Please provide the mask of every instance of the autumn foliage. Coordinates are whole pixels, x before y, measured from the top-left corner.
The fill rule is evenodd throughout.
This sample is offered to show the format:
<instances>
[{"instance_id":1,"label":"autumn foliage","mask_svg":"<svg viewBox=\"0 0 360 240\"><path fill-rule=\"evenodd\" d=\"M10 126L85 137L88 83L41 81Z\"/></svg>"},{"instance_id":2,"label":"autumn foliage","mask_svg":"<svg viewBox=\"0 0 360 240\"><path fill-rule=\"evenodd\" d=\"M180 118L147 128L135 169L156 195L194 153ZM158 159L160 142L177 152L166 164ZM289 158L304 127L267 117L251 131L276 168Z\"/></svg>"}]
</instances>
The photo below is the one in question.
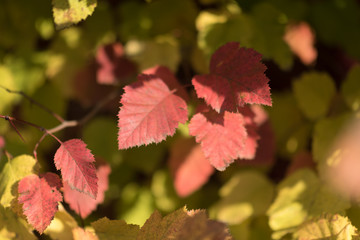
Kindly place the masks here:
<instances>
[{"instance_id":1,"label":"autumn foliage","mask_svg":"<svg viewBox=\"0 0 360 240\"><path fill-rule=\"evenodd\" d=\"M141 1L53 0L49 3L6 0L0 3L0 147L0 239L155 239L211 239L215 240L246 239L359 239L359 208L358 159L360 92L360 29L360 5L358 1L315 1L295 0L290 3L280 0L260 1L226 0L167 0Z\"/></svg>"}]
</instances>

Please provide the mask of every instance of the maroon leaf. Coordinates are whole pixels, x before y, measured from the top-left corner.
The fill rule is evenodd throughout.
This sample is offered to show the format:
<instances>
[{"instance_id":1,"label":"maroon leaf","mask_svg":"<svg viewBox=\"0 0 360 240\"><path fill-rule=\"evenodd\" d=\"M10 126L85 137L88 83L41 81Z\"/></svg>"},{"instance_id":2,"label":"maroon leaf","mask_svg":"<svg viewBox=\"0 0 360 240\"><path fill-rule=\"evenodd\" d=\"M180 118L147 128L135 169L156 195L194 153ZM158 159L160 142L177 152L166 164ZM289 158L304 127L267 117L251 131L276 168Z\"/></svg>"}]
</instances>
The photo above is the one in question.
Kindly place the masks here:
<instances>
[{"instance_id":1,"label":"maroon leaf","mask_svg":"<svg viewBox=\"0 0 360 240\"><path fill-rule=\"evenodd\" d=\"M170 90L176 90L175 94L181 97L186 101L190 98L185 90L180 84L173 73L172 73L170 69L164 66L156 66L148 69L142 72L145 74L151 75L155 75L163 80L167 85Z\"/></svg>"},{"instance_id":2,"label":"maroon leaf","mask_svg":"<svg viewBox=\"0 0 360 240\"><path fill-rule=\"evenodd\" d=\"M123 46L119 43L115 43L111 44L105 45L98 48L96 57L96 61L98 65L97 74L97 82L101 84L115 84L121 80L128 78L132 76L135 76L136 72L136 67L134 63L125 57Z\"/></svg>"},{"instance_id":3,"label":"maroon leaf","mask_svg":"<svg viewBox=\"0 0 360 240\"><path fill-rule=\"evenodd\" d=\"M261 58L261 54L252 49L240 48L239 43L234 42L230 42L219 48L212 56L210 64L210 74L202 75L197 75L191 80L194 86L198 97L205 99L206 103L218 112L227 111L236 112L238 108L243 106L247 103L252 104L262 104L271 106L270 89L268 85L268 79L265 75L266 66L260 62Z\"/></svg>"},{"instance_id":4,"label":"maroon leaf","mask_svg":"<svg viewBox=\"0 0 360 240\"><path fill-rule=\"evenodd\" d=\"M198 189L207 182L209 177L213 173L214 169L209 162L205 157L201 149L200 145L196 144L193 139L181 139L172 145L169 162L170 169L174 178L174 185L177 192L179 196L184 197L189 195Z\"/></svg>"},{"instance_id":5,"label":"maroon leaf","mask_svg":"<svg viewBox=\"0 0 360 240\"><path fill-rule=\"evenodd\" d=\"M90 195L92 198L96 199L97 194L98 190L96 171L94 164L94 158L89 149L86 148L86 144L80 139L71 139L61 144L55 155L54 160L57 169L61 170L62 176L64 181L68 183L71 188Z\"/></svg>"},{"instance_id":6,"label":"maroon leaf","mask_svg":"<svg viewBox=\"0 0 360 240\"><path fill-rule=\"evenodd\" d=\"M20 181L18 186L19 198L19 202L23 204L23 211L26 216L29 223L42 235L43 232L51 222L54 216L58 209L58 202L63 200L60 192L56 189L62 185L59 178L56 174L52 173L47 173L40 178L36 175L31 175L27 176Z\"/></svg>"},{"instance_id":7,"label":"maroon leaf","mask_svg":"<svg viewBox=\"0 0 360 240\"><path fill-rule=\"evenodd\" d=\"M258 145L258 142L259 136L257 132L258 131L258 127L256 123L255 122L255 116L256 116L250 107L246 106L244 107L239 109L239 111L243 116L245 121L245 125L248 136L245 141L245 146L242 154L242 158L245 159L254 159Z\"/></svg>"},{"instance_id":8,"label":"maroon leaf","mask_svg":"<svg viewBox=\"0 0 360 240\"><path fill-rule=\"evenodd\" d=\"M104 200L105 193L108 188L108 176L111 171L110 165L101 165L97 170L97 176L99 180L98 183L98 193L96 199L91 198L90 196L80 192L72 189L65 181L64 184L64 199L69 205L71 209L72 209L84 219L94 210L96 209L97 205L102 203Z\"/></svg>"},{"instance_id":9,"label":"maroon leaf","mask_svg":"<svg viewBox=\"0 0 360 240\"><path fill-rule=\"evenodd\" d=\"M187 119L187 109L186 102L169 89L162 79L153 75L140 75L138 81L124 88L125 92L122 97L121 101L122 105L118 115L119 119L118 125L119 129L118 138L118 143L119 149L124 149L145 144L146 145L153 142L157 143L163 140L169 135L173 135L179 123L185 123Z\"/></svg>"},{"instance_id":10,"label":"maroon leaf","mask_svg":"<svg viewBox=\"0 0 360 240\"><path fill-rule=\"evenodd\" d=\"M275 148L275 136L270 122L267 114L261 106L257 105L251 106L251 110L255 116L253 117L253 121L256 125L256 133L260 136L257 142L258 148L257 146L255 157L250 161L237 161L241 165L269 165L274 162ZM247 125L247 129L249 136L251 134L249 129Z\"/></svg>"},{"instance_id":11,"label":"maroon leaf","mask_svg":"<svg viewBox=\"0 0 360 240\"><path fill-rule=\"evenodd\" d=\"M201 144L202 149L206 157L214 167L221 171L223 170L236 159L244 157L245 143L248 135L244 126L245 122L243 116L238 113L231 113L226 111L223 113L219 114L213 111L205 113L198 113L190 120L189 129L190 135L195 136L197 142Z\"/></svg>"}]
</instances>

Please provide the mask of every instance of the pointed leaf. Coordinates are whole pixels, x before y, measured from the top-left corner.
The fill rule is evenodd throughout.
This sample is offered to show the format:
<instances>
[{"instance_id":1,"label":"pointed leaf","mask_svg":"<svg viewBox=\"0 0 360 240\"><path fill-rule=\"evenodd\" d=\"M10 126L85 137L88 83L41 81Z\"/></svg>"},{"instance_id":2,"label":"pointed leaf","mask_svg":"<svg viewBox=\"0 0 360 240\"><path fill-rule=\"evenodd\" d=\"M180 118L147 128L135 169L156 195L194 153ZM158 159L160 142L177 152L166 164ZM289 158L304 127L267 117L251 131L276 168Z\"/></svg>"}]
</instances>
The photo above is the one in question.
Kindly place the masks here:
<instances>
[{"instance_id":1,"label":"pointed leaf","mask_svg":"<svg viewBox=\"0 0 360 240\"><path fill-rule=\"evenodd\" d=\"M191 120L189 126L189 134L196 137L196 142L200 143L205 156L215 168L221 171L223 170L236 159L243 157L245 142L247 135L244 125L245 123L241 114L227 112L220 114L213 112L206 113L197 113Z\"/></svg>"},{"instance_id":2,"label":"pointed leaf","mask_svg":"<svg viewBox=\"0 0 360 240\"><path fill-rule=\"evenodd\" d=\"M357 228L351 224L350 220L346 217L342 216L338 214L333 215L331 214L325 214L320 217L315 218L310 220L301 226L298 231L293 234L296 239L331 239L346 240L350 240L355 239L354 236L359 237Z\"/></svg>"},{"instance_id":3,"label":"pointed leaf","mask_svg":"<svg viewBox=\"0 0 360 240\"><path fill-rule=\"evenodd\" d=\"M289 232L295 231L294 227L301 225L306 220L320 215L325 212L335 214L344 212L344 210L350 207L350 203L341 196L335 193L327 186L323 184L313 171L306 169L302 169L297 171L279 184L277 191L278 193L273 203L270 207L267 213L269 217L269 224L272 230L281 232L285 229Z\"/></svg>"},{"instance_id":4,"label":"pointed leaf","mask_svg":"<svg viewBox=\"0 0 360 240\"><path fill-rule=\"evenodd\" d=\"M23 210L29 222L41 235L50 223L58 209L58 202L63 200L60 192L56 188L61 185L59 177L55 174L51 173L47 173L40 178L36 175L31 175L24 178L19 182L18 190L19 192L19 202L23 204Z\"/></svg>"},{"instance_id":5,"label":"pointed leaf","mask_svg":"<svg viewBox=\"0 0 360 240\"><path fill-rule=\"evenodd\" d=\"M95 230L97 236L98 236L99 240L109 240L116 239L129 240L135 240L139 232L139 227L138 225L126 224L126 222L122 220L109 220L109 219L105 217L91 223L92 226Z\"/></svg>"},{"instance_id":6,"label":"pointed leaf","mask_svg":"<svg viewBox=\"0 0 360 240\"><path fill-rule=\"evenodd\" d=\"M11 202L16 196L16 190L13 189L17 189L17 182L24 177L33 173L35 173L34 169L36 162L34 158L28 155L22 155L12 159L7 162L1 170L0 177L0 204L5 207L9 207Z\"/></svg>"},{"instance_id":7,"label":"pointed leaf","mask_svg":"<svg viewBox=\"0 0 360 240\"><path fill-rule=\"evenodd\" d=\"M210 175L214 172L214 168L210 164L208 160L205 157L201 149L201 146L195 143L193 139L182 139L173 144L171 149L169 163L170 170L172 171L174 179L174 186L179 196L184 197L189 195L198 189L207 182Z\"/></svg>"},{"instance_id":8,"label":"pointed leaf","mask_svg":"<svg viewBox=\"0 0 360 240\"><path fill-rule=\"evenodd\" d=\"M165 139L169 135L173 135L179 123L185 123L187 119L187 107L184 100L174 94L174 90L170 91L166 84L160 78L153 75L140 75L139 81L124 88L125 92L122 97L121 101L122 105L118 115L119 119L118 126L119 127L118 142L119 149L124 149L145 144L146 145L153 142L157 143Z\"/></svg>"},{"instance_id":9,"label":"pointed leaf","mask_svg":"<svg viewBox=\"0 0 360 240\"><path fill-rule=\"evenodd\" d=\"M197 75L191 80L194 86L198 97L205 99L205 102L218 112L227 110L228 111L236 112L237 108L243 106L247 103L252 104L262 104L271 106L270 89L268 85L269 80L265 75L266 66L260 62L261 56L259 53L252 49L241 48L238 42L230 42L219 48L212 56L210 64L210 74L202 75Z\"/></svg>"},{"instance_id":10,"label":"pointed leaf","mask_svg":"<svg viewBox=\"0 0 360 240\"><path fill-rule=\"evenodd\" d=\"M65 28L77 23L85 19L92 14L94 10L97 5L97 0L52 0L53 10L53 15L57 30L58 29Z\"/></svg>"},{"instance_id":11,"label":"pointed leaf","mask_svg":"<svg viewBox=\"0 0 360 240\"><path fill-rule=\"evenodd\" d=\"M64 181L68 183L70 187L84 193L89 194L92 198L96 199L98 188L96 172L95 167L93 163L95 160L89 149L86 148L86 144L80 139L71 139L61 144L54 157L54 161L57 169L60 170Z\"/></svg>"},{"instance_id":12,"label":"pointed leaf","mask_svg":"<svg viewBox=\"0 0 360 240\"><path fill-rule=\"evenodd\" d=\"M95 210L98 204L101 204L104 200L104 196L105 192L108 188L108 176L111 171L110 166L106 165L102 165L97 169L98 185L98 193L96 199L91 198L90 196L86 194L73 189L64 181L64 198L65 202L69 204L70 208L72 209L84 219L94 210Z\"/></svg>"},{"instance_id":13,"label":"pointed leaf","mask_svg":"<svg viewBox=\"0 0 360 240\"><path fill-rule=\"evenodd\" d=\"M184 208L171 213L163 218L159 212L155 211L140 230L137 240L145 240L172 239L177 240L214 239L228 240L232 239L225 224L208 219L204 210L194 210L188 211Z\"/></svg>"}]
</instances>

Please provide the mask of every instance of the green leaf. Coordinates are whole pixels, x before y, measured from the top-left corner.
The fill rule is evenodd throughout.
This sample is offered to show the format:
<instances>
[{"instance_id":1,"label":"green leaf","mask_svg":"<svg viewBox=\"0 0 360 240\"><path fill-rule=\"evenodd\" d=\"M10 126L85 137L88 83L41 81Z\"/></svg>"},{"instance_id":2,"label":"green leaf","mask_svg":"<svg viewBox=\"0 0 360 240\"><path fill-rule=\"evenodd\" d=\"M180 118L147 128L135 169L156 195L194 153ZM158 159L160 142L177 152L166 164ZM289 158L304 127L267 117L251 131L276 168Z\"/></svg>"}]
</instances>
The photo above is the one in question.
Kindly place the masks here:
<instances>
[{"instance_id":1,"label":"green leaf","mask_svg":"<svg viewBox=\"0 0 360 240\"><path fill-rule=\"evenodd\" d=\"M295 228L308 219L319 216L324 213L329 213L333 214L337 213L341 213L350 206L349 202L333 192L320 181L313 171L306 169L302 169L297 171L281 182L278 186L278 195L266 214L269 216L269 224L271 229L275 231L274 235L278 238L282 235L295 230ZM276 231L280 231L281 234L276 235Z\"/></svg>"},{"instance_id":2,"label":"green leaf","mask_svg":"<svg viewBox=\"0 0 360 240\"><path fill-rule=\"evenodd\" d=\"M137 225L128 224L123 220L110 220L106 217L105 217L91 223L92 226L95 230L97 236L98 236L99 240L114 240L118 239L129 240L135 240L139 232L139 226Z\"/></svg>"},{"instance_id":3,"label":"green leaf","mask_svg":"<svg viewBox=\"0 0 360 240\"><path fill-rule=\"evenodd\" d=\"M213 211L216 219L231 224L239 224L253 216L264 214L270 205L274 194L274 187L270 181L265 176L258 172L254 171L245 171L233 175L233 176L220 190L220 195L222 199L214 207Z\"/></svg>"},{"instance_id":4,"label":"green leaf","mask_svg":"<svg viewBox=\"0 0 360 240\"><path fill-rule=\"evenodd\" d=\"M83 130L83 139L87 144L88 148L92 151L95 156L101 157L112 163L120 161L120 152L118 151L117 140L117 125L116 121L112 118L106 117L97 117L92 120L86 124Z\"/></svg>"},{"instance_id":5,"label":"green leaf","mask_svg":"<svg viewBox=\"0 0 360 240\"><path fill-rule=\"evenodd\" d=\"M293 63L293 57L289 47L284 41L283 38L285 28L286 18L285 14L277 9L275 6L268 3L263 2L255 6L253 10L254 21L255 25L255 29L254 38L252 42L252 47L259 52L263 54L264 58L273 59L283 70L290 69Z\"/></svg>"},{"instance_id":6,"label":"green leaf","mask_svg":"<svg viewBox=\"0 0 360 240\"><path fill-rule=\"evenodd\" d=\"M144 40L148 40L159 35L168 35L166 34L176 35L181 42L192 40L194 37L194 23L197 11L194 1L190 0L174 0L170 1L166 0L157 0L150 3L144 3L136 1L125 1L121 5L120 3L119 14L122 18L120 25L120 30L121 36L125 38L128 41L134 38Z\"/></svg>"},{"instance_id":7,"label":"green leaf","mask_svg":"<svg viewBox=\"0 0 360 240\"><path fill-rule=\"evenodd\" d=\"M313 153L313 157L316 162L323 163L331 154L330 150L334 142L337 135L338 135L345 125L350 119L350 115L346 114L343 114L338 116L324 119L318 121L315 126L313 134L313 141L312 145Z\"/></svg>"},{"instance_id":8,"label":"green leaf","mask_svg":"<svg viewBox=\"0 0 360 240\"><path fill-rule=\"evenodd\" d=\"M321 216L310 220L305 223L293 234L296 239L323 239L346 240L352 240L354 235L359 236L357 232L357 228L353 226L347 217L342 216L338 214L333 215L331 214L325 214Z\"/></svg>"},{"instance_id":9,"label":"green leaf","mask_svg":"<svg viewBox=\"0 0 360 240\"><path fill-rule=\"evenodd\" d=\"M314 72L304 74L293 83L293 89L295 97L300 108L307 118L314 120L323 117L327 114L331 105L331 102L336 92L336 88L334 82L328 74L324 73Z\"/></svg>"},{"instance_id":10,"label":"green leaf","mask_svg":"<svg viewBox=\"0 0 360 240\"><path fill-rule=\"evenodd\" d=\"M70 239L71 239L73 235L71 230L79 226L78 225L75 219L66 211L62 205L63 204L59 204L59 209L56 213L53 220L52 220L50 225L45 229L44 233L48 235L53 239L63 240Z\"/></svg>"},{"instance_id":11,"label":"green leaf","mask_svg":"<svg viewBox=\"0 0 360 240\"><path fill-rule=\"evenodd\" d=\"M304 125L304 119L300 111L297 107L296 101L293 95L288 92L284 93L272 93L273 104L274 108L269 109L269 114L271 123L275 134L277 147L281 155L289 157L297 151L300 142L306 142L305 139L301 140L297 137L294 138L294 136L300 136L307 131L302 131L307 128Z\"/></svg>"},{"instance_id":12,"label":"green leaf","mask_svg":"<svg viewBox=\"0 0 360 240\"><path fill-rule=\"evenodd\" d=\"M138 40L132 40L128 41L125 47L126 54L130 57L129 58L137 63L140 71L147 69L156 65L161 65L165 66L169 68L173 71L176 71L180 60L180 53L178 43L172 36L165 35L157 37L153 40L148 40L144 41Z\"/></svg>"},{"instance_id":13,"label":"green leaf","mask_svg":"<svg viewBox=\"0 0 360 240\"><path fill-rule=\"evenodd\" d=\"M0 239L3 240L17 239L24 240L33 240L38 239L32 232L31 227L27 224L25 220L15 215L10 209L11 208L4 208L1 204L0 206Z\"/></svg>"},{"instance_id":14,"label":"green leaf","mask_svg":"<svg viewBox=\"0 0 360 240\"><path fill-rule=\"evenodd\" d=\"M2 113L6 111L8 111L8 109L15 101L19 100L19 96L17 96L14 94L6 92L7 91L1 88L0 89L0 112ZM11 90L15 90L15 84L14 79L10 70L6 67L2 65L0 65L0 85Z\"/></svg>"},{"instance_id":15,"label":"green leaf","mask_svg":"<svg viewBox=\"0 0 360 240\"><path fill-rule=\"evenodd\" d=\"M36 172L35 170L36 160L32 157L28 155L22 155L10 160L1 167L0 178L0 203L5 207L9 207L11 202L17 194L17 184L19 180L26 176Z\"/></svg>"},{"instance_id":16,"label":"green leaf","mask_svg":"<svg viewBox=\"0 0 360 240\"><path fill-rule=\"evenodd\" d=\"M68 27L81 21L85 19L93 13L95 8L97 5L97 0L52 0L53 8L53 13L54 21L58 30Z\"/></svg>"},{"instance_id":17,"label":"green leaf","mask_svg":"<svg viewBox=\"0 0 360 240\"><path fill-rule=\"evenodd\" d=\"M235 5L228 5L228 8L235 9L228 12L224 12L215 14L208 12L202 12L197 19L197 27L199 32L198 37L198 45L204 52L208 59L217 48L227 42L234 41L240 42L241 46L252 48L261 53L267 59L272 59L283 69L289 69L292 65L292 54L289 48L283 40L283 36L285 27L285 22L280 21L284 14L269 3L261 3L255 5L251 13L242 13L240 9Z\"/></svg>"},{"instance_id":18,"label":"green leaf","mask_svg":"<svg viewBox=\"0 0 360 240\"><path fill-rule=\"evenodd\" d=\"M313 2L309 8L309 20L314 28L317 36L323 43L330 45L337 45L344 49L350 56L360 59L360 48L357 46L360 41L360 31L358 31L360 18L360 8L358 2L354 0L330 0L332 1L318 2ZM335 33L342 33L340 34L333 34Z\"/></svg>"},{"instance_id":19,"label":"green leaf","mask_svg":"<svg viewBox=\"0 0 360 240\"><path fill-rule=\"evenodd\" d=\"M156 208L162 211L169 212L173 211L182 205L180 205L179 197L177 195L174 189L174 184L169 172L163 170L159 170L153 174L153 177L151 185L151 190L155 200Z\"/></svg>"},{"instance_id":20,"label":"green leaf","mask_svg":"<svg viewBox=\"0 0 360 240\"><path fill-rule=\"evenodd\" d=\"M341 92L346 103L353 111L356 111L360 109L360 65L354 65L349 72L346 78L341 87Z\"/></svg>"},{"instance_id":21,"label":"green leaf","mask_svg":"<svg viewBox=\"0 0 360 240\"><path fill-rule=\"evenodd\" d=\"M140 226L144 224L147 218L151 215L154 210L154 200L152 195L149 189L144 188L140 188L135 184L131 183L124 187L121 197L122 197L122 202L120 202L119 207L125 210L120 216L122 220L123 219L128 223L140 225Z\"/></svg>"}]
</instances>

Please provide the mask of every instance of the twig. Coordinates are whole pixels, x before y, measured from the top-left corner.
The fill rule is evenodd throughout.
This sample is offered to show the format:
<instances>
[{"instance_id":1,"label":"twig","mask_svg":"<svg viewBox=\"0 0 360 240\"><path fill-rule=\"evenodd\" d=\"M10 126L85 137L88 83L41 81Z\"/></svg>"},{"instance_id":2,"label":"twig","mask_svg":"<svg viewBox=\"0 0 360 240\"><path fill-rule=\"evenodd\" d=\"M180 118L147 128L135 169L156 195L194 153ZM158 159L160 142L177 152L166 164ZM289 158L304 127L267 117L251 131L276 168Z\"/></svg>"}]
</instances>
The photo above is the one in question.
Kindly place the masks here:
<instances>
[{"instance_id":1,"label":"twig","mask_svg":"<svg viewBox=\"0 0 360 240\"><path fill-rule=\"evenodd\" d=\"M36 105L42 109L47 112L55 118L60 122L64 122L65 120L60 116L42 104L38 102L26 94L22 91L19 91L11 90L1 85L0 84L0 88L2 88L8 92L11 93L18 94L22 96L32 103Z\"/></svg>"},{"instance_id":2,"label":"twig","mask_svg":"<svg viewBox=\"0 0 360 240\"><path fill-rule=\"evenodd\" d=\"M29 122L9 116L0 115L0 118L2 118L10 122L12 126L18 134L23 141L25 142L25 141L20 133L17 129L13 122L16 121L33 127L36 128L44 133L35 146L33 152L35 159L37 159L37 150L39 145L47 135L51 136L61 144L63 143L53 134L69 127L73 127L84 124L88 121L105 105L117 96L119 92L118 90L115 91L111 92L108 96L97 103L91 111L82 118L79 120L65 120L61 118L62 119L60 124L59 125L55 127L50 129L46 129L40 126L33 123ZM32 100L29 96L28 99Z\"/></svg>"}]
</instances>

